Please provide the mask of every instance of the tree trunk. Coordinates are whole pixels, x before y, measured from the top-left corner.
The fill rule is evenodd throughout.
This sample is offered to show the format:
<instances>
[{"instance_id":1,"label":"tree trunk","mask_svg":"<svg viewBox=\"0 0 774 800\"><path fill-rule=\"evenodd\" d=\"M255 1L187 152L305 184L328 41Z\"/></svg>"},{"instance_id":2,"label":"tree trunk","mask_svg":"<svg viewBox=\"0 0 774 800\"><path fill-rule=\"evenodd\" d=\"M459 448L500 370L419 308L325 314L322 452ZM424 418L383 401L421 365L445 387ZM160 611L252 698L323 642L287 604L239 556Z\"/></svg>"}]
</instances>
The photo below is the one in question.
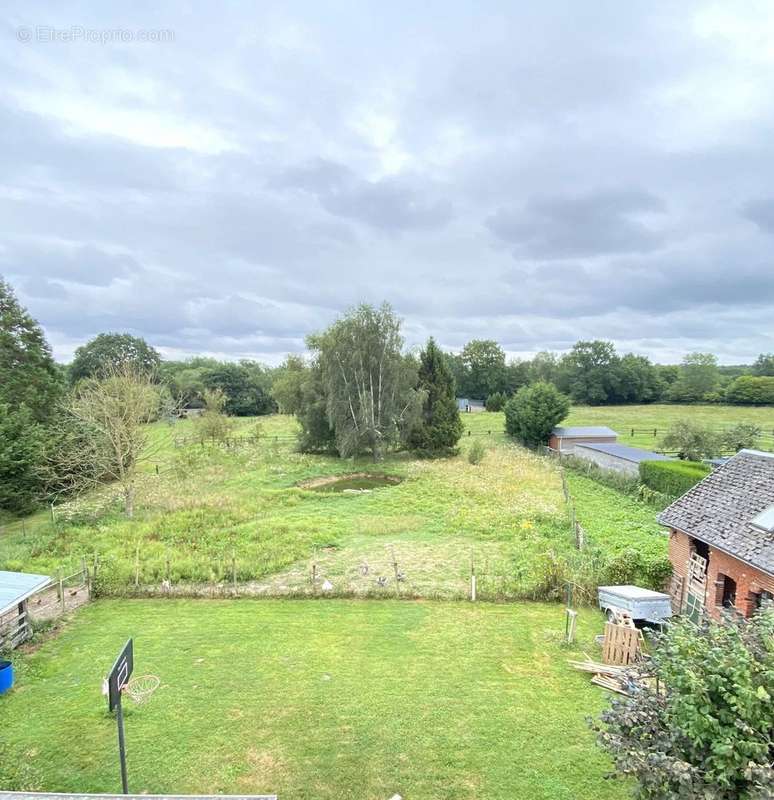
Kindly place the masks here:
<instances>
[{"instance_id":1,"label":"tree trunk","mask_svg":"<svg viewBox=\"0 0 774 800\"><path fill-rule=\"evenodd\" d=\"M134 491L133 486L129 485L124 486L125 506L125 513L128 518L133 518L134 504Z\"/></svg>"}]
</instances>

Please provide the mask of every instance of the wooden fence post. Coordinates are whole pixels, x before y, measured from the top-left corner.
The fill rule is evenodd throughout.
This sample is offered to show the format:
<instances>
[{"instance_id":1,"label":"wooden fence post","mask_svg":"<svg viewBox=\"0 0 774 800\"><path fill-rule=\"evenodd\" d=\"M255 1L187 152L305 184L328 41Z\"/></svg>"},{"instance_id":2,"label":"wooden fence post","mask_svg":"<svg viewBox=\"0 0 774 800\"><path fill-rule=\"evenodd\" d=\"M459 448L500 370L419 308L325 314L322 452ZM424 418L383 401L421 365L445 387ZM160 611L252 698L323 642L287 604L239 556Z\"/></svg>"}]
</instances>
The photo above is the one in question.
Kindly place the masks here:
<instances>
[{"instance_id":1,"label":"wooden fence post","mask_svg":"<svg viewBox=\"0 0 774 800\"><path fill-rule=\"evenodd\" d=\"M66 605L64 589L64 580L62 576L60 570L59 577L59 593L62 613L65 613L66 609Z\"/></svg>"},{"instance_id":2,"label":"wooden fence post","mask_svg":"<svg viewBox=\"0 0 774 800\"><path fill-rule=\"evenodd\" d=\"M140 546L139 541L136 546L135 565L135 588L139 587L140 558Z\"/></svg>"},{"instance_id":3,"label":"wooden fence post","mask_svg":"<svg viewBox=\"0 0 774 800\"><path fill-rule=\"evenodd\" d=\"M233 590L235 596L238 590L237 587L237 572L236 563L235 550L232 549L232 560L231 558L232 566L232 578Z\"/></svg>"}]
</instances>

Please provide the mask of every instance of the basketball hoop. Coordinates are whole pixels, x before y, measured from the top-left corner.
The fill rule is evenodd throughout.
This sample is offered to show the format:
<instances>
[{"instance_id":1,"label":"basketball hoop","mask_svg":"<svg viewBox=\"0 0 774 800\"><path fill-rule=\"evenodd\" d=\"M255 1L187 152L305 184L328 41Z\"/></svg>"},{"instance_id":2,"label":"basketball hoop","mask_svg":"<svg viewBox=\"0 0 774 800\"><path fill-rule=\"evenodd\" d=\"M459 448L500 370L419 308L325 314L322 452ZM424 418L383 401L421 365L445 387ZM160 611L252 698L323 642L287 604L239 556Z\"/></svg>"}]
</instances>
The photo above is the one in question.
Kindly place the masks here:
<instances>
[{"instance_id":1,"label":"basketball hoop","mask_svg":"<svg viewBox=\"0 0 774 800\"><path fill-rule=\"evenodd\" d=\"M138 706L147 701L154 692L160 686L160 677L153 675L142 675L128 681L123 690Z\"/></svg>"}]
</instances>

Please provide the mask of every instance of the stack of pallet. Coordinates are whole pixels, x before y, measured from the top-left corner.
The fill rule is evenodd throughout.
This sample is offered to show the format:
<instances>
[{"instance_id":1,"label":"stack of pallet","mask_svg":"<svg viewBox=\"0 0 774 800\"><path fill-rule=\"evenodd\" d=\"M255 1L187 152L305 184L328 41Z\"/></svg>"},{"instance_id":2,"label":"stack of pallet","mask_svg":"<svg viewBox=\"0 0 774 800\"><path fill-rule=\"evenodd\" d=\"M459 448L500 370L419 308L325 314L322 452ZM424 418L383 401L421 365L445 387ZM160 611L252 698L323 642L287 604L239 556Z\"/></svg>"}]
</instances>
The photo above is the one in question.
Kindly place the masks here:
<instances>
[{"instance_id":1,"label":"stack of pallet","mask_svg":"<svg viewBox=\"0 0 774 800\"><path fill-rule=\"evenodd\" d=\"M585 661L568 661L573 668L594 674L591 682L616 693L628 695L630 683L626 675L626 669L640 658L641 632L635 628L631 619L621 621L621 623L611 622L606 623L603 644L603 662L593 661L587 654Z\"/></svg>"}]
</instances>

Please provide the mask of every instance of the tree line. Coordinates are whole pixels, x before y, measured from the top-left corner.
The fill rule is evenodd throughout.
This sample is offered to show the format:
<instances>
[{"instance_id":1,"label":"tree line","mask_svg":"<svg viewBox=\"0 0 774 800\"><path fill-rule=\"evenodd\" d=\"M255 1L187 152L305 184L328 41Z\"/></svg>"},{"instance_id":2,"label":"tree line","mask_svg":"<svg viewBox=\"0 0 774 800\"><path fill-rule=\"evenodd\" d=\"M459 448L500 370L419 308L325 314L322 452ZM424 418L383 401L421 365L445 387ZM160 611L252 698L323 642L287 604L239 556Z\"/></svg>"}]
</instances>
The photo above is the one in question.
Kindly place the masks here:
<instances>
[{"instance_id":1,"label":"tree line","mask_svg":"<svg viewBox=\"0 0 774 800\"><path fill-rule=\"evenodd\" d=\"M722 403L757 405L774 404L774 354L761 354L752 365L720 366L712 353L689 353L678 366L653 364L647 357L630 353L620 355L612 342L600 340L578 341L566 355L542 350L531 359L507 361L505 352L495 340L474 340L465 345L460 354L446 354L461 396L486 403L488 410L502 410L507 398L524 386L541 381L552 383L576 403L592 405L617 404L639 404L659 402L680 403Z\"/></svg>"},{"instance_id":2,"label":"tree line","mask_svg":"<svg viewBox=\"0 0 774 800\"><path fill-rule=\"evenodd\" d=\"M463 430L456 397L484 400L490 410L505 409L506 431L528 445L544 444L551 427L566 415L570 402L591 403L716 401L774 403L767 392L774 381L774 355L761 355L752 367L722 368L711 354L689 354L679 366L660 366L632 353L619 356L609 341L578 342L565 356L544 352L529 360L507 362L503 349L494 341L478 340L468 343L459 355L444 352L431 337L422 349L405 349L400 320L389 306L360 305L346 313L325 330L307 338L308 356L289 355L280 366L271 368L254 361L225 362L202 356L183 361L164 360L145 340L125 333L102 333L77 349L70 365L57 365L40 326L18 302L11 287L0 279L0 510L27 511L39 500L78 491L108 480L120 483L128 515L132 513L136 472L148 454L147 421L181 416L198 409L203 412L197 422L202 434L227 436L229 416L257 416L278 411L295 415L300 424L299 448L311 452L331 452L347 457L369 453L377 461L390 449L408 449L421 457L454 454Z\"/></svg>"}]
</instances>

